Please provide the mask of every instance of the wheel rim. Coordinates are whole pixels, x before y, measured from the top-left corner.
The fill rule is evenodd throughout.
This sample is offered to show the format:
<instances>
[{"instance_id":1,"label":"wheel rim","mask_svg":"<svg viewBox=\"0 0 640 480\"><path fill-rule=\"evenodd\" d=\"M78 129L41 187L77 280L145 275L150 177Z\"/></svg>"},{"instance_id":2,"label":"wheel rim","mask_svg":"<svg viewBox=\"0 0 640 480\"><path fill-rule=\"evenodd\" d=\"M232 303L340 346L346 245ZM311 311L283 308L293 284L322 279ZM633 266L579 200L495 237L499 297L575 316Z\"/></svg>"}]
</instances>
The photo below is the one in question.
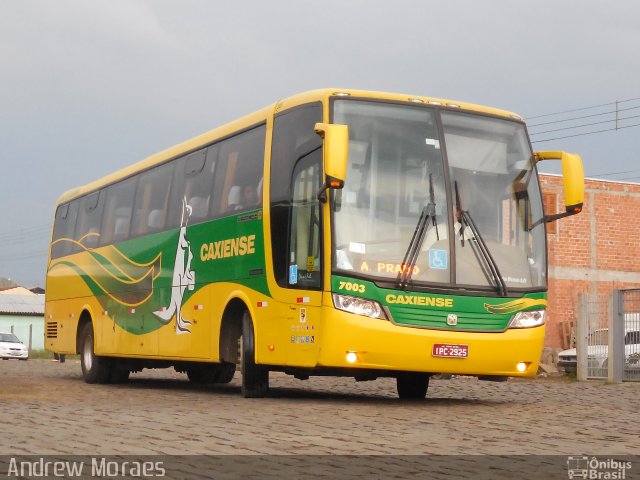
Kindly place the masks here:
<instances>
[{"instance_id":1,"label":"wheel rim","mask_svg":"<svg viewBox=\"0 0 640 480\"><path fill-rule=\"evenodd\" d=\"M88 335L85 338L82 357L84 367L86 371L90 371L92 367L93 355L93 351L92 353L93 347L93 341L92 336Z\"/></svg>"}]
</instances>

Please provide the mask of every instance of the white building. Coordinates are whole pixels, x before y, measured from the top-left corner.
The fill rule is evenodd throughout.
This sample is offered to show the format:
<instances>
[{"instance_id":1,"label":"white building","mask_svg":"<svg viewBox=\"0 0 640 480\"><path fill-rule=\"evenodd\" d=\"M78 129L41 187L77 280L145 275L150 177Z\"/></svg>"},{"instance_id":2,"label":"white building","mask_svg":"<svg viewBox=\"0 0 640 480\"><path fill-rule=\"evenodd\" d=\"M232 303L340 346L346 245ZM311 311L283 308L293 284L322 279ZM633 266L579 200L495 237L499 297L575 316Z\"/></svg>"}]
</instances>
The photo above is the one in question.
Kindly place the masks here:
<instances>
[{"instance_id":1,"label":"white building","mask_svg":"<svg viewBox=\"0 0 640 480\"><path fill-rule=\"evenodd\" d=\"M44 295L36 294L22 287L15 287L0 291L0 332L13 332L23 343L33 349L37 350L44 349Z\"/></svg>"}]
</instances>

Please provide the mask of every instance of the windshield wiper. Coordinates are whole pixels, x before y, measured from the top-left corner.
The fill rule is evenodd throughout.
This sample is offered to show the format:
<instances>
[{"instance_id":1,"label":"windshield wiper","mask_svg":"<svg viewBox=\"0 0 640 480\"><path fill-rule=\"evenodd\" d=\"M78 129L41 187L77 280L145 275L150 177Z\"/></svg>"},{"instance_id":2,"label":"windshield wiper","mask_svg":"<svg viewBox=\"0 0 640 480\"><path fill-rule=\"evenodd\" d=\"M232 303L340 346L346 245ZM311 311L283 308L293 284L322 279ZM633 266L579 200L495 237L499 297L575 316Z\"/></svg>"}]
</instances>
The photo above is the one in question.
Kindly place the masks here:
<instances>
[{"instance_id":1,"label":"windshield wiper","mask_svg":"<svg viewBox=\"0 0 640 480\"><path fill-rule=\"evenodd\" d=\"M463 210L461 206L459 191L457 181L454 181L454 185L456 202L456 219L460 224L460 228L459 232L461 240L461 246L464 247L464 231L467 226L472 230L473 237L470 241L475 241L471 244L475 246L474 251L479 251L495 281L498 291L501 296L507 296L508 292L506 284L501 274L498 266L468 210Z\"/></svg>"},{"instance_id":2,"label":"windshield wiper","mask_svg":"<svg viewBox=\"0 0 640 480\"><path fill-rule=\"evenodd\" d=\"M397 278L399 288L406 288L411 279L416 262L425 239L429 224L429 219L436 230L436 237L439 241L439 233L436 218L436 209L434 191L433 187L432 174L429 174L429 190L430 200L428 204L423 208L412 238L409 244L402 263L400 271Z\"/></svg>"}]
</instances>

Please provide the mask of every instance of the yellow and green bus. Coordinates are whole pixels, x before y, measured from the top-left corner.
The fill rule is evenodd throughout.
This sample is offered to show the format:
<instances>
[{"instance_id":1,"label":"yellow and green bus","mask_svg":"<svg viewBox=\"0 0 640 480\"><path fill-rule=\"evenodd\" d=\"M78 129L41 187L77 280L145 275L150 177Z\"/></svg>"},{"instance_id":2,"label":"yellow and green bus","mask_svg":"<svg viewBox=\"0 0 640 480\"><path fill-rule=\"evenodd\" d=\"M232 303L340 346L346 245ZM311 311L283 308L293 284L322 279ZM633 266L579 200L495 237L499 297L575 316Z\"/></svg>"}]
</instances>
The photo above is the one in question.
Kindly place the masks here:
<instances>
[{"instance_id":1,"label":"yellow and green bus","mask_svg":"<svg viewBox=\"0 0 640 480\"><path fill-rule=\"evenodd\" d=\"M296 95L152 156L97 181L64 193L57 202L47 271L45 348L60 354L80 353L83 378L89 383L121 382L144 368L173 367L196 383L228 383L241 364L243 396L260 397L268 393L269 372L280 371L302 379L317 375L349 376L361 380L395 376L400 398L424 398L432 374L474 375L484 380L535 375L544 339L547 278L545 223L581 211L584 187L581 158L562 152L533 152L523 119L510 112L442 99L367 91L325 89ZM545 217L536 163L552 157L562 161L567 211Z\"/></svg>"}]
</instances>

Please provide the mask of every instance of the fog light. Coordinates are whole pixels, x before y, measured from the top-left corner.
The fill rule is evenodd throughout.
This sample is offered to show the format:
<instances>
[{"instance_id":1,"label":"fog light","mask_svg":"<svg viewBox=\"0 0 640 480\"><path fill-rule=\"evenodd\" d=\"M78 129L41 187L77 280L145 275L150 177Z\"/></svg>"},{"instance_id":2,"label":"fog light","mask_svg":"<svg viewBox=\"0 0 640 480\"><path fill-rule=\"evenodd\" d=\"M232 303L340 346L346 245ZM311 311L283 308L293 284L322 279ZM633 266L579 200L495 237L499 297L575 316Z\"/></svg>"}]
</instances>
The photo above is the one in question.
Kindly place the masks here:
<instances>
[{"instance_id":1,"label":"fog light","mask_svg":"<svg viewBox=\"0 0 640 480\"><path fill-rule=\"evenodd\" d=\"M523 362L519 362L516 367L517 371L521 373L523 373L525 372L527 368L527 364Z\"/></svg>"},{"instance_id":2,"label":"fog light","mask_svg":"<svg viewBox=\"0 0 640 480\"><path fill-rule=\"evenodd\" d=\"M351 364L355 363L357 360L357 356L355 352L347 352L346 357L346 361Z\"/></svg>"}]
</instances>

